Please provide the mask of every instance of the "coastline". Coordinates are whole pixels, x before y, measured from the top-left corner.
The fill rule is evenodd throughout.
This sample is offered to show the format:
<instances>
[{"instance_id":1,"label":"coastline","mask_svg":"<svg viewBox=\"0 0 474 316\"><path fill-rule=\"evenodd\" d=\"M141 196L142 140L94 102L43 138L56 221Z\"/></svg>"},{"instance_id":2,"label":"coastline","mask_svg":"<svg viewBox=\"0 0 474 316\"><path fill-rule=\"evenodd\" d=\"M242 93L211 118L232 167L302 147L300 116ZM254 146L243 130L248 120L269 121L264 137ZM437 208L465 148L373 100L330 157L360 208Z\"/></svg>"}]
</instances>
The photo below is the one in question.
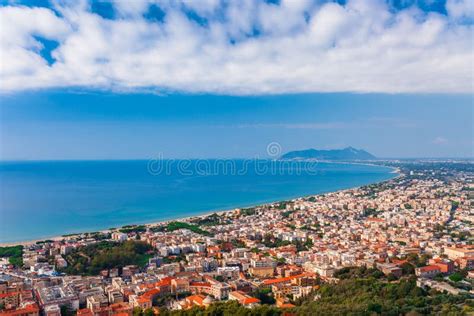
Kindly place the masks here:
<instances>
[{"instance_id":1,"label":"coastline","mask_svg":"<svg viewBox=\"0 0 474 316\"><path fill-rule=\"evenodd\" d=\"M223 215L234 212L239 209L246 208L252 208L277 203L284 201L282 198L274 201L254 204L247 206L215 211L206 211L200 214L174 218L170 219L142 223L130 224L125 224L113 230L109 229L97 230L93 232L110 233L127 225L142 225L149 227L166 224L171 222L178 221L188 222L193 219L204 218L213 214ZM348 162L336 162L343 164L357 164L384 167L392 169L391 174L397 174L397 176L386 180L348 188L332 191L322 192L315 194L303 195L289 199L294 200L313 196L317 196L330 193L342 192L359 188L363 186L383 183L398 178L403 175L399 168L368 163ZM59 241L63 240L71 236L75 236L92 232L93 231L84 231L76 233L65 233L64 235L58 236L44 237L30 240L7 242L0 242L0 247L23 246L29 246L46 240Z\"/></svg>"}]
</instances>

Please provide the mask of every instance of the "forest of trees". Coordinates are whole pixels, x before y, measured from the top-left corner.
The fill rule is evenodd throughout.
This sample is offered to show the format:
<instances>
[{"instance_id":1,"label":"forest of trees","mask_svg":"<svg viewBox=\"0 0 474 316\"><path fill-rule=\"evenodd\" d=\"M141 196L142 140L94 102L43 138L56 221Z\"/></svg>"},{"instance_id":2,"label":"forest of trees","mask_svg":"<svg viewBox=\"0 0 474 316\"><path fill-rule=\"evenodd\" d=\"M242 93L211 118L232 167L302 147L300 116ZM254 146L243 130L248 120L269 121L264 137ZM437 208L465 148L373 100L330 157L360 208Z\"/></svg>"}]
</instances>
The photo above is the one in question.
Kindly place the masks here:
<instances>
[{"instance_id":1,"label":"forest of trees","mask_svg":"<svg viewBox=\"0 0 474 316\"><path fill-rule=\"evenodd\" d=\"M392 315L431 315L435 314L448 315L456 315L474 311L473 302L466 296L461 295L455 296L434 292L428 292L416 286L415 276L407 279L403 279L398 282L389 282L375 278L361 279L345 279L334 285L324 284L318 292L320 298L315 301L308 300L296 308L297 314L306 315L369 315L373 314Z\"/></svg>"},{"instance_id":2,"label":"forest of trees","mask_svg":"<svg viewBox=\"0 0 474 316\"><path fill-rule=\"evenodd\" d=\"M186 311L170 311L164 310L159 315L180 316L203 315L231 315L235 316L242 315L354 315L466 315L474 312L474 302L465 295L454 296L433 291L429 292L416 286L416 279L412 277L395 282L388 282L384 279L378 279L370 276L366 278L344 279L337 284L325 284L315 293L302 301L300 305L294 308L282 310L274 306L266 305L251 309L246 308L233 301L216 303L205 309L196 308Z\"/></svg>"},{"instance_id":3,"label":"forest of trees","mask_svg":"<svg viewBox=\"0 0 474 316\"><path fill-rule=\"evenodd\" d=\"M228 316L272 316L283 315L282 310L276 307L268 305L263 305L249 309L241 305L236 301L228 301L226 302L221 302L215 303L210 306L205 310L201 308L196 307L189 310L181 311L170 311L164 309L160 311L160 316Z\"/></svg>"},{"instance_id":4,"label":"forest of trees","mask_svg":"<svg viewBox=\"0 0 474 316\"><path fill-rule=\"evenodd\" d=\"M19 245L18 246L14 246L0 247L0 257L8 257L9 259L9 263L14 265L20 268L23 264L22 254L23 252L23 246Z\"/></svg>"},{"instance_id":5,"label":"forest of trees","mask_svg":"<svg viewBox=\"0 0 474 316\"><path fill-rule=\"evenodd\" d=\"M98 243L79 248L66 256L68 266L61 271L69 274L90 275L97 275L101 270L122 267L128 265L133 265L144 266L148 261L151 256L147 253L153 248L145 242L137 241L127 241L123 243L111 242L102 241Z\"/></svg>"},{"instance_id":6,"label":"forest of trees","mask_svg":"<svg viewBox=\"0 0 474 316\"><path fill-rule=\"evenodd\" d=\"M155 232L162 231L166 231L170 232L181 229L187 229L195 233L200 234L205 236L209 236L213 235L211 233L207 231L202 229L197 225L190 224L185 222L180 222L174 221L169 223L165 226L160 226L151 228L151 230Z\"/></svg>"}]
</instances>

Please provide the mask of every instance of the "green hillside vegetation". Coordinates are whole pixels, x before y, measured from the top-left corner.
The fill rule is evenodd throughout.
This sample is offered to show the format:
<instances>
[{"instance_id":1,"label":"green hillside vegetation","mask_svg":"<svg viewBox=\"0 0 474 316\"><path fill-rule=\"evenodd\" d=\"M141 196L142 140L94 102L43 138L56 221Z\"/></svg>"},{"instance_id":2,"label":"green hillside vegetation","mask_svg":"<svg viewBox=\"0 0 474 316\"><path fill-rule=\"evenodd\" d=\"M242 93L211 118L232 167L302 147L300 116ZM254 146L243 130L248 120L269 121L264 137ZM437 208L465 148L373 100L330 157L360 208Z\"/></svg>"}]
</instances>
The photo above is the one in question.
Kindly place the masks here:
<instances>
[{"instance_id":1,"label":"green hillside vegetation","mask_svg":"<svg viewBox=\"0 0 474 316\"><path fill-rule=\"evenodd\" d=\"M214 213L212 214L207 216L203 218L198 218L194 220L192 220L193 223L199 226L208 226L225 225L230 224L230 221L225 219L217 214L218 213Z\"/></svg>"},{"instance_id":2,"label":"green hillside vegetation","mask_svg":"<svg viewBox=\"0 0 474 316\"><path fill-rule=\"evenodd\" d=\"M433 291L429 292L417 287L415 278L404 279L398 282L391 283L382 279L370 278L345 279L336 284L325 284L311 296L299 302L299 306L289 310L279 309L273 306L265 305L251 309L242 306L234 302L220 302L212 305L205 310L196 308L186 311L170 311L164 310L159 315L174 316L207 315L280 315L330 315L394 315L468 315L474 312L474 302L465 295L454 296Z\"/></svg>"},{"instance_id":3,"label":"green hillside vegetation","mask_svg":"<svg viewBox=\"0 0 474 316\"><path fill-rule=\"evenodd\" d=\"M195 307L189 310L179 311L172 311L164 309L160 311L160 316L215 316L222 316L226 315L239 316L272 316L283 315L282 310L268 305L263 305L252 308L247 308L241 305L236 301L229 301L225 302L221 302L215 303L210 306L205 310L197 307Z\"/></svg>"},{"instance_id":4,"label":"green hillside vegetation","mask_svg":"<svg viewBox=\"0 0 474 316\"><path fill-rule=\"evenodd\" d=\"M473 311L473 303L469 300L467 296L455 296L433 292L433 293L428 292L416 286L416 282L414 278L402 280L397 283L391 283L371 278L369 279L351 279L343 280L336 285L323 285L318 292L321 298L313 302L307 301L296 309L298 314L307 315L334 315L338 314L343 315L369 315L373 314L390 315L431 315L435 314L448 315L460 315L468 311Z\"/></svg>"},{"instance_id":5,"label":"green hillside vegetation","mask_svg":"<svg viewBox=\"0 0 474 316\"><path fill-rule=\"evenodd\" d=\"M212 234L208 231L202 229L197 225L190 224L185 222L181 222L173 221L164 226L153 227L151 230L155 232L162 231L166 231L170 232L181 229L187 229L195 233L200 234L206 236L212 236Z\"/></svg>"},{"instance_id":6,"label":"green hillside vegetation","mask_svg":"<svg viewBox=\"0 0 474 316\"><path fill-rule=\"evenodd\" d=\"M367 268L363 266L361 267L346 267L338 270L334 273L334 277L341 279L367 278L372 278L379 279L384 277L385 275L380 270L373 268Z\"/></svg>"},{"instance_id":7,"label":"green hillside vegetation","mask_svg":"<svg viewBox=\"0 0 474 316\"><path fill-rule=\"evenodd\" d=\"M118 230L123 233L132 233L132 232L136 233L145 232L146 230L146 226L142 225L127 225Z\"/></svg>"},{"instance_id":8,"label":"green hillside vegetation","mask_svg":"<svg viewBox=\"0 0 474 316\"><path fill-rule=\"evenodd\" d=\"M102 269L120 268L127 265L133 265L144 266L152 255L147 253L153 248L144 242L138 241L127 241L123 243L111 242L107 241L103 241L98 243L79 248L66 256L68 267L60 271L68 274L91 275L97 275Z\"/></svg>"},{"instance_id":9,"label":"green hillside vegetation","mask_svg":"<svg viewBox=\"0 0 474 316\"><path fill-rule=\"evenodd\" d=\"M14 265L17 267L21 267L23 264L22 254L23 252L23 248L22 244L17 246L0 247L0 257L4 258L7 257L9 258L9 263Z\"/></svg>"}]
</instances>

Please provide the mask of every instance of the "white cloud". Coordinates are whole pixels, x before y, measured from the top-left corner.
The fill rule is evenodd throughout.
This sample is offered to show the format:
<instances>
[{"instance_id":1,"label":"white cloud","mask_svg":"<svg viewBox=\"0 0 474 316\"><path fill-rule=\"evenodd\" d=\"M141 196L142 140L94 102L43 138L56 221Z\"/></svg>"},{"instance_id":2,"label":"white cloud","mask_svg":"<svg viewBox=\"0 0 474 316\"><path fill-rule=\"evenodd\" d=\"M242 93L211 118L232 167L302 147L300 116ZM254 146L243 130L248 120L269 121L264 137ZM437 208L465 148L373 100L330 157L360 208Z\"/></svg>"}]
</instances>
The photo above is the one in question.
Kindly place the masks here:
<instances>
[{"instance_id":1,"label":"white cloud","mask_svg":"<svg viewBox=\"0 0 474 316\"><path fill-rule=\"evenodd\" d=\"M448 140L445 138L440 136L433 139L432 143L438 145L443 145L448 143Z\"/></svg>"},{"instance_id":2,"label":"white cloud","mask_svg":"<svg viewBox=\"0 0 474 316\"><path fill-rule=\"evenodd\" d=\"M272 128L295 129L329 130L334 129L346 129L350 128L354 129L371 128L385 128L389 127L408 128L416 128L420 126L413 121L408 121L404 119L381 117L370 117L360 120L354 120L350 122L342 122L338 121L326 122L296 122L258 123L242 123L235 125L218 125L214 127L221 128Z\"/></svg>"},{"instance_id":3,"label":"white cloud","mask_svg":"<svg viewBox=\"0 0 474 316\"><path fill-rule=\"evenodd\" d=\"M474 2L471 0L447 0L446 4L446 8L450 16L455 19L474 19Z\"/></svg>"},{"instance_id":4,"label":"white cloud","mask_svg":"<svg viewBox=\"0 0 474 316\"><path fill-rule=\"evenodd\" d=\"M346 123L340 122L331 122L327 123L321 122L319 123L261 123L243 124L239 124L232 127L241 128L273 128L296 129L317 129L317 130L321 129L325 130L328 129L339 129L346 128L351 125ZM228 126L217 126L220 127L230 127Z\"/></svg>"},{"instance_id":5,"label":"white cloud","mask_svg":"<svg viewBox=\"0 0 474 316\"><path fill-rule=\"evenodd\" d=\"M0 6L0 45L1 51L0 90L6 92L55 87L90 87L103 89L173 91L236 94L251 94L313 92L426 92L471 93L473 88L473 25L465 20L473 17L470 1L450 0L447 4L448 16L424 12L412 7L395 13L381 0L351 0L344 6L334 3L286 0L278 5L249 0L220 2L213 0L191 1L142 0L115 2L116 20L105 19L91 12L89 6L82 2L74 6L67 6L68 1L54 7L61 13L56 15L52 9L17 6ZM59 42L59 46L51 53L56 62L50 65L40 55L41 44L33 36L39 36ZM166 14L163 22L149 21L142 16L152 2L156 3ZM208 22L203 25L190 18L184 11L192 11Z\"/></svg>"}]
</instances>

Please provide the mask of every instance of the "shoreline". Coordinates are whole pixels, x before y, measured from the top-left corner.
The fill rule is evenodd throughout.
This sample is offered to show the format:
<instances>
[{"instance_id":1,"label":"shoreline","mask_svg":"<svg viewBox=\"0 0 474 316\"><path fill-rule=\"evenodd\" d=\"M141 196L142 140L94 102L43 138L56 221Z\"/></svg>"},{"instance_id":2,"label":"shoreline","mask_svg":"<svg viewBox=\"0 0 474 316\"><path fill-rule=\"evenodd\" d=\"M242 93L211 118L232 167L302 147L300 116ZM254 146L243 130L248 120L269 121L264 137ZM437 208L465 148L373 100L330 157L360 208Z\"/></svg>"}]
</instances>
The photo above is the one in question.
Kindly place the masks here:
<instances>
[{"instance_id":1,"label":"shoreline","mask_svg":"<svg viewBox=\"0 0 474 316\"><path fill-rule=\"evenodd\" d=\"M194 215L150 222L131 224L127 224L117 227L113 230L109 229L105 229L92 231L84 231L76 233L65 233L64 235L58 236L44 237L30 240L7 242L0 242L0 247L25 246L30 246L42 241L51 240L57 242L68 238L69 237L95 232L104 233L108 233L119 230L121 228L128 225L134 225L138 226L142 225L148 227L166 224L171 222L178 221L188 222L192 219L208 217L213 214L224 215L243 208L253 208L281 202L285 200L282 199L263 203L253 204L249 206L239 207L231 209L212 211L205 211L205 213ZM369 163L347 162L336 162L342 164L353 164L366 165L389 168L393 170L389 174L398 174L395 177L378 182L370 183L364 185L343 189L299 196L289 199L294 200L312 196L318 196L324 194L342 192L359 188L363 186L383 183L397 178L403 175L401 172L400 168L374 164Z\"/></svg>"}]
</instances>

